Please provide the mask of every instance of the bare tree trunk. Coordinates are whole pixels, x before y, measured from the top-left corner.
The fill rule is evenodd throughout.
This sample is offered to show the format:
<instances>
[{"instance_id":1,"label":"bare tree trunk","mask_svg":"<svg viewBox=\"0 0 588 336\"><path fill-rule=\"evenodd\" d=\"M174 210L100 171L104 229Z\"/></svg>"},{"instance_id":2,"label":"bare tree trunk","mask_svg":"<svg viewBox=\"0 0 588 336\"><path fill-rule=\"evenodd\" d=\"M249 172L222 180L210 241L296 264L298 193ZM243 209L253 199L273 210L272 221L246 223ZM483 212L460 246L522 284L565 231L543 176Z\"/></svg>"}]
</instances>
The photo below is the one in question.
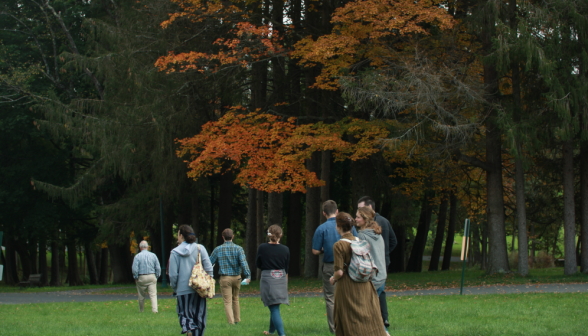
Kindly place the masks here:
<instances>
[{"instance_id":1,"label":"bare tree trunk","mask_svg":"<svg viewBox=\"0 0 588 336\"><path fill-rule=\"evenodd\" d=\"M108 269L109 252L109 248L105 247L106 248L101 248L101 264L100 269L99 284L104 285L108 283L109 267ZM161 273L164 274L164 272Z\"/></svg>"},{"instance_id":2,"label":"bare tree trunk","mask_svg":"<svg viewBox=\"0 0 588 336\"><path fill-rule=\"evenodd\" d=\"M330 199L330 184L331 162L331 151L322 151L321 154L321 180L325 181L325 185L320 188L321 202L320 200L321 206L326 201ZM320 223L325 223L326 219L322 213L322 207L320 213L320 219L321 217Z\"/></svg>"},{"instance_id":3,"label":"bare tree trunk","mask_svg":"<svg viewBox=\"0 0 588 336\"><path fill-rule=\"evenodd\" d=\"M222 232L226 229L231 227L232 212L233 190L233 176L232 172L225 172L220 179L219 211L218 221L217 246L223 245L224 241L222 237Z\"/></svg>"},{"instance_id":4,"label":"bare tree trunk","mask_svg":"<svg viewBox=\"0 0 588 336\"><path fill-rule=\"evenodd\" d=\"M455 235L455 229L457 218L457 198L454 192L451 192L450 197L450 203L449 220L447 237L445 246L443 263L442 266L442 270L450 270L450 265Z\"/></svg>"},{"instance_id":5,"label":"bare tree trunk","mask_svg":"<svg viewBox=\"0 0 588 336\"><path fill-rule=\"evenodd\" d=\"M113 283L130 283L133 281L131 267L132 261L129 265L128 254L130 257L130 251L126 248L128 244L119 245L115 244L109 244L110 259L113 275Z\"/></svg>"},{"instance_id":6,"label":"bare tree trunk","mask_svg":"<svg viewBox=\"0 0 588 336\"><path fill-rule=\"evenodd\" d=\"M210 181L210 233L209 240L207 241L209 245L208 250L212 252L215 239L215 230L214 232L215 226L215 185L211 179Z\"/></svg>"},{"instance_id":7,"label":"bare tree trunk","mask_svg":"<svg viewBox=\"0 0 588 336\"><path fill-rule=\"evenodd\" d=\"M248 264L251 271L252 280L257 280L257 274L255 265L256 263L256 256L258 244L257 243L257 190L250 188L248 190L248 206L247 219L246 242L246 255Z\"/></svg>"},{"instance_id":8,"label":"bare tree trunk","mask_svg":"<svg viewBox=\"0 0 588 336\"><path fill-rule=\"evenodd\" d=\"M28 280L31 273L31 265L30 261L28 248L28 244L21 240L16 242L16 251L20 257L20 260L23 274L22 276L22 280L24 281Z\"/></svg>"},{"instance_id":9,"label":"bare tree trunk","mask_svg":"<svg viewBox=\"0 0 588 336\"><path fill-rule=\"evenodd\" d=\"M564 250L565 256L564 275L571 275L577 273L577 264L575 250L575 217L574 184L573 148L573 144L570 140L563 143L563 186L564 208Z\"/></svg>"},{"instance_id":10,"label":"bare tree trunk","mask_svg":"<svg viewBox=\"0 0 588 336\"><path fill-rule=\"evenodd\" d=\"M301 223L302 209L301 202L302 194L297 192L290 194L289 214L288 219L288 243L290 250L290 260L289 273L293 276L301 276L301 260L302 256L301 252L302 248L302 227Z\"/></svg>"},{"instance_id":11,"label":"bare tree trunk","mask_svg":"<svg viewBox=\"0 0 588 336\"><path fill-rule=\"evenodd\" d=\"M393 224L393 229L397 238L398 243L395 249L391 252L390 257L389 273L404 272L406 267L405 263L406 255L406 228L397 224Z\"/></svg>"},{"instance_id":12,"label":"bare tree trunk","mask_svg":"<svg viewBox=\"0 0 588 336\"><path fill-rule=\"evenodd\" d=\"M29 254L30 266L30 270L31 274L38 274L37 263L38 246L38 242L36 238L33 238L29 240L28 245L29 249L28 250Z\"/></svg>"},{"instance_id":13,"label":"bare tree trunk","mask_svg":"<svg viewBox=\"0 0 588 336\"><path fill-rule=\"evenodd\" d=\"M374 198L373 188L374 178L375 173L371 162L368 158L364 160L357 160L351 162L352 190L352 202L351 207L355 208L359 199L364 196L369 196Z\"/></svg>"},{"instance_id":14,"label":"bare tree trunk","mask_svg":"<svg viewBox=\"0 0 588 336\"><path fill-rule=\"evenodd\" d=\"M85 246L86 259L89 272L90 284L95 285L99 284L98 283L98 273L96 267L94 255L94 252L92 248L92 243L87 242Z\"/></svg>"},{"instance_id":15,"label":"bare tree trunk","mask_svg":"<svg viewBox=\"0 0 588 336\"><path fill-rule=\"evenodd\" d=\"M194 190L192 191L191 200L191 227L193 228L195 235L198 239L198 243L202 243L200 235L199 218L200 212L199 208L199 204L197 192L198 191Z\"/></svg>"},{"instance_id":16,"label":"bare tree trunk","mask_svg":"<svg viewBox=\"0 0 588 336\"><path fill-rule=\"evenodd\" d=\"M49 279L48 275L47 252L47 241L46 236L43 235L39 241L39 251L38 256L39 272L41 276L40 282L42 286L48 285Z\"/></svg>"},{"instance_id":17,"label":"bare tree trunk","mask_svg":"<svg viewBox=\"0 0 588 336\"><path fill-rule=\"evenodd\" d=\"M267 241L267 236L266 231L264 228L264 192L259 190L257 192L257 231L256 229L257 235L257 244L258 246ZM257 268L257 279L260 279L261 274L261 270Z\"/></svg>"},{"instance_id":18,"label":"bare tree trunk","mask_svg":"<svg viewBox=\"0 0 588 336\"><path fill-rule=\"evenodd\" d=\"M449 201L446 197L445 193L441 202L439 208L439 212L437 224L436 234L429 267L429 271L437 271L439 267L439 260L441 252L445 229L448 206Z\"/></svg>"},{"instance_id":19,"label":"bare tree trunk","mask_svg":"<svg viewBox=\"0 0 588 336\"><path fill-rule=\"evenodd\" d=\"M278 193L273 192L268 194L268 218L267 227L276 224L282 227L283 217L283 193Z\"/></svg>"},{"instance_id":20,"label":"bare tree trunk","mask_svg":"<svg viewBox=\"0 0 588 336\"><path fill-rule=\"evenodd\" d=\"M516 197L517 220L518 228L518 238L519 242L518 247L518 273L524 276L528 275L529 271L528 248L526 214L525 185L525 180L522 159L522 147L519 140L517 144L518 155L515 159L515 175ZM514 234L513 239L514 241Z\"/></svg>"},{"instance_id":21,"label":"bare tree trunk","mask_svg":"<svg viewBox=\"0 0 588 336\"><path fill-rule=\"evenodd\" d=\"M75 241L73 238L68 237L67 245L68 251L68 281L70 286L79 286L84 284L80 277L79 272L77 260L76 246Z\"/></svg>"},{"instance_id":22,"label":"bare tree trunk","mask_svg":"<svg viewBox=\"0 0 588 336\"><path fill-rule=\"evenodd\" d=\"M479 224L477 223L473 223L472 225L471 223L472 233L472 239L471 248L473 253L472 264L477 264L475 263L481 262L482 256L481 258L480 244L481 240L480 235L480 231Z\"/></svg>"},{"instance_id":23,"label":"bare tree trunk","mask_svg":"<svg viewBox=\"0 0 588 336\"><path fill-rule=\"evenodd\" d=\"M408 263L406 270L406 272L422 272L422 262L424 250L426 246L426 243L430 226L430 222L432 213L432 207L429 198L426 192L426 196L423 199L421 208L421 212L418 225L417 232Z\"/></svg>"},{"instance_id":24,"label":"bare tree trunk","mask_svg":"<svg viewBox=\"0 0 588 336\"><path fill-rule=\"evenodd\" d=\"M315 231L319 224L320 208L320 188L316 187L317 188L308 188L306 195L306 214L305 237L305 261L304 274L305 278L318 277L318 257L312 253L312 241ZM319 153L314 153L311 158L312 159L307 160L307 169L312 172L318 173L319 167Z\"/></svg>"},{"instance_id":25,"label":"bare tree trunk","mask_svg":"<svg viewBox=\"0 0 588 336\"><path fill-rule=\"evenodd\" d=\"M531 234L530 232L531 246L531 250L530 263L531 267L533 267L535 263L536 250L535 249L535 226L533 222L531 222L530 224Z\"/></svg>"},{"instance_id":26,"label":"bare tree trunk","mask_svg":"<svg viewBox=\"0 0 588 336\"><path fill-rule=\"evenodd\" d=\"M50 286L56 287L61 286L60 264L59 259L60 261L60 248L59 243L57 239L58 235L55 235L51 242L51 250L52 254L51 259L51 277Z\"/></svg>"},{"instance_id":27,"label":"bare tree trunk","mask_svg":"<svg viewBox=\"0 0 588 336\"><path fill-rule=\"evenodd\" d=\"M580 172L580 182L581 204L581 253L580 257L581 271L583 273L588 273L588 141L584 141L581 143Z\"/></svg>"},{"instance_id":28,"label":"bare tree trunk","mask_svg":"<svg viewBox=\"0 0 588 336\"><path fill-rule=\"evenodd\" d=\"M16 252L14 246L14 240L9 236L4 236L4 244L6 248L6 264L4 265L5 269L5 283L8 285L16 285L20 281L18 276L16 258Z\"/></svg>"}]
</instances>

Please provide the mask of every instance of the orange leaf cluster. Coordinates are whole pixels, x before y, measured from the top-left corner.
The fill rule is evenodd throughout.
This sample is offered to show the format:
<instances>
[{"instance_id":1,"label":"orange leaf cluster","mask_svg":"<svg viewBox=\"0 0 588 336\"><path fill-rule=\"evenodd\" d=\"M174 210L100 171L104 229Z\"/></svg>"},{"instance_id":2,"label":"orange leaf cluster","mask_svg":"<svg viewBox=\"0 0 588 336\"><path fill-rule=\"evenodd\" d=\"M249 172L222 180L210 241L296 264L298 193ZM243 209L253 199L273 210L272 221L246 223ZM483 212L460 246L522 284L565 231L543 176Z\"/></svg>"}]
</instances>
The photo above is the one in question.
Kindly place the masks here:
<instances>
[{"instance_id":1,"label":"orange leaf cluster","mask_svg":"<svg viewBox=\"0 0 588 336\"><path fill-rule=\"evenodd\" d=\"M365 158L378 151L378 141L388 135L385 125L380 122L370 122L359 120L348 119L335 124L313 124L297 125L294 117L284 121L273 115L261 113L238 114L243 108L237 107L217 121L205 124L200 134L190 138L179 140L180 148L176 155L186 158L189 169L188 176L193 179L222 172L224 168L236 172L236 183L249 187L268 192L298 191L305 192L307 187L317 187L325 184L314 173L306 169L305 162L314 152L329 150L333 151L335 160L351 159L355 160ZM354 139L353 143L344 140L345 136Z\"/></svg>"},{"instance_id":2,"label":"orange leaf cluster","mask_svg":"<svg viewBox=\"0 0 588 336\"><path fill-rule=\"evenodd\" d=\"M450 29L453 25L453 18L437 2L429 0L424 1L402 0L364 0L360 1L352 1L335 11L332 21L335 26L331 34L321 36L315 41L310 36L297 43L293 56L299 58L302 65L308 66L323 65L323 70L313 87L334 90L338 89L337 78L340 74L341 69L345 69L362 60L369 59L372 66L380 66L384 64L384 59L391 56L388 46L391 37L413 34L429 34L424 28L424 24L433 24L442 29Z\"/></svg>"}]
</instances>

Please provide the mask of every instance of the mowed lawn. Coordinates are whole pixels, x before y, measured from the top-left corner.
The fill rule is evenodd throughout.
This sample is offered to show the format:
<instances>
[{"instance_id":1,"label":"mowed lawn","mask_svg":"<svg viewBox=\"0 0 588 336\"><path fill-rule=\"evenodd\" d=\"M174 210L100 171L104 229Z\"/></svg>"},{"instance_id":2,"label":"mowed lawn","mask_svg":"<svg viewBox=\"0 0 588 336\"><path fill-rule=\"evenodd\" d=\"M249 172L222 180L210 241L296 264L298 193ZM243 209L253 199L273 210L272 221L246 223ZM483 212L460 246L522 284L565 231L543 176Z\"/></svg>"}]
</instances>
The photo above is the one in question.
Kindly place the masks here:
<instances>
[{"instance_id":1,"label":"mowed lawn","mask_svg":"<svg viewBox=\"0 0 588 336\"><path fill-rule=\"evenodd\" d=\"M388 298L392 326L390 330L392 335L584 335L588 333L585 322L588 318L588 293L550 294L536 294L465 296L427 296ZM148 300L145 313L139 313L136 300L90 303L72 303L5 305L0 305L0 335L179 335L180 330L175 309L175 299L160 300L160 314L149 313L150 305ZM209 300L209 309L207 335L262 335L262 331L268 329L269 313L258 298L241 298L242 323L233 327L227 324L221 299ZM314 335L329 336L325 313L324 301L318 298L291 298L291 305L281 307L287 335Z\"/></svg>"}]
</instances>

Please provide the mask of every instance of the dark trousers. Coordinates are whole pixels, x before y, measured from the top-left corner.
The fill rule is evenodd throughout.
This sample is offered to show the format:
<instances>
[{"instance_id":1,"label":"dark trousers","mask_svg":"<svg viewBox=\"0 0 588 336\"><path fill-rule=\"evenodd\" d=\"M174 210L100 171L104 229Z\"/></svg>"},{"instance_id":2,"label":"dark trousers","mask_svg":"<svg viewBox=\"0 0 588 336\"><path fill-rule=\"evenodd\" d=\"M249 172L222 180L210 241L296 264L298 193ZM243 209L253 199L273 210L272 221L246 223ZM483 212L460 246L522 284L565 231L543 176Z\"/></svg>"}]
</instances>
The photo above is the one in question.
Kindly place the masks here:
<instances>
[{"instance_id":1,"label":"dark trousers","mask_svg":"<svg viewBox=\"0 0 588 336\"><path fill-rule=\"evenodd\" d=\"M385 324L388 322L388 312L386 299L386 295L385 291L382 291L379 296L380 308L382 317Z\"/></svg>"}]
</instances>

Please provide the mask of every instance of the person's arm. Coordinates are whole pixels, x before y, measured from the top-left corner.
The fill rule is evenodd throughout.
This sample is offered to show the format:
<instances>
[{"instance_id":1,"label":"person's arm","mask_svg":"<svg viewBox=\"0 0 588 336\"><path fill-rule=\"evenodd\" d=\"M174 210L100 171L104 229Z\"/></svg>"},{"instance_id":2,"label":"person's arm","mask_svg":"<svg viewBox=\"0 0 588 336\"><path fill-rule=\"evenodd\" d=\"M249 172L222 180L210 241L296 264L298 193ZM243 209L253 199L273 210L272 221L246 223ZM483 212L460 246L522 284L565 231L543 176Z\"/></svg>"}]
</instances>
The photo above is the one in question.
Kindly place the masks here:
<instances>
[{"instance_id":1,"label":"person's arm","mask_svg":"<svg viewBox=\"0 0 588 336\"><path fill-rule=\"evenodd\" d=\"M341 249L341 244L339 243L335 243L333 247L334 261L334 275L330 278L330 282L333 286L343 275L344 261L344 255Z\"/></svg>"},{"instance_id":2,"label":"person's arm","mask_svg":"<svg viewBox=\"0 0 588 336\"><path fill-rule=\"evenodd\" d=\"M217 253L218 248L219 247L215 248L210 256L210 261L212 265L215 265L217 261L218 255L218 251Z\"/></svg>"},{"instance_id":3,"label":"person's arm","mask_svg":"<svg viewBox=\"0 0 588 336\"><path fill-rule=\"evenodd\" d=\"M392 227L390 223L388 221L389 231L389 252L392 252L397 245L397 238Z\"/></svg>"},{"instance_id":4,"label":"person's arm","mask_svg":"<svg viewBox=\"0 0 588 336\"><path fill-rule=\"evenodd\" d=\"M323 251L324 233L320 228L315 231L312 242L312 253L315 255L319 255L324 252Z\"/></svg>"},{"instance_id":5,"label":"person's arm","mask_svg":"<svg viewBox=\"0 0 588 336\"><path fill-rule=\"evenodd\" d=\"M245 254L243 249L241 248L240 250L239 259L244 275L245 274L246 278L250 283L251 277L251 272L248 265Z\"/></svg>"},{"instance_id":6,"label":"person's arm","mask_svg":"<svg viewBox=\"0 0 588 336\"><path fill-rule=\"evenodd\" d=\"M132 273L135 280L136 282L137 280L139 275L138 274L138 265L139 267L138 258L138 254L136 255L133 261L132 268Z\"/></svg>"},{"instance_id":7,"label":"person's arm","mask_svg":"<svg viewBox=\"0 0 588 336\"><path fill-rule=\"evenodd\" d=\"M156 278L159 278L161 274L161 269L158 258L157 257L154 253L152 256L152 257L155 267L155 272Z\"/></svg>"},{"instance_id":8,"label":"person's arm","mask_svg":"<svg viewBox=\"0 0 588 336\"><path fill-rule=\"evenodd\" d=\"M172 288L174 292L176 292L178 279L179 267L178 261L177 258L178 258L177 254L172 251L171 255L169 259L169 271L170 285Z\"/></svg>"},{"instance_id":9,"label":"person's arm","mask_svg":"<svg viewBox=\"0 0 588 336\"><path fill-rule=\"evenodd\" d=\"M201 260L203 269L212 277L213 275L213 267L210 261L209 255L204 246L200 245L199 248L199 253L201 253Z\"/></svg>"},{"instance_id":10,"label":"person's arm","mask_svg":"<svg viewBox=\"0 0 588 336\"><path fill-rule=\"evenodd\" d=\"M286 262L285 269L287 275L289 271L290 254L289 248L286 245Z\"/></svg>"},{"instance_id":11,"label":"person's arm","mask_svg":"<svg viewBox=\"0 0 588 336\"><path fill-rule=\"evenodd\" d=\"M256 257L256 265L258 269L262 269L262 257L261 252L263 244L258 247L258 249Z\"/></svg>"}]
</instances>

